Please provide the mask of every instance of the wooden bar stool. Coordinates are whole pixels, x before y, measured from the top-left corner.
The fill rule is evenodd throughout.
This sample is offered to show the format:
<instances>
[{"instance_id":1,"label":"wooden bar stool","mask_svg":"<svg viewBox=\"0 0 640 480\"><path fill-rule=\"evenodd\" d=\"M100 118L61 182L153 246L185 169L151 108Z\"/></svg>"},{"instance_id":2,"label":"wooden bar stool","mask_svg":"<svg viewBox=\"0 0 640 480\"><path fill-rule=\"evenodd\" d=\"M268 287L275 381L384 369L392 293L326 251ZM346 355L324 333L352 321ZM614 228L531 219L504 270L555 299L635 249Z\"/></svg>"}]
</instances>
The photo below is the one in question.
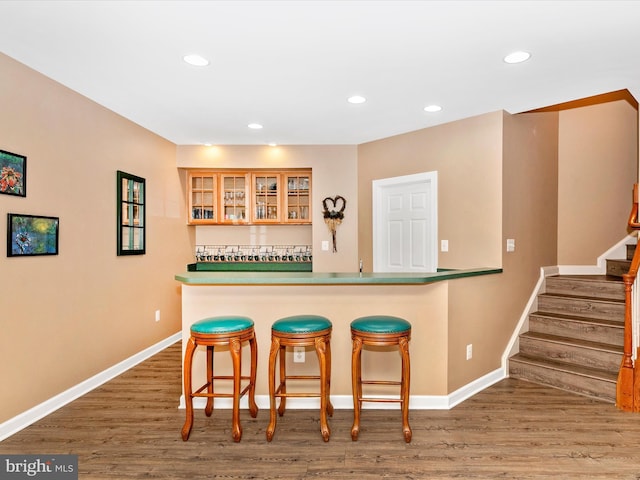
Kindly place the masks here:
<instances>
[{"instance_id":1,"label":"wooden bar stool","mask_svg":"<svg viewBox=\"0 0 640 480\"><path fill-rule=\"evenodd\" d=\"M242 431L239 418L239 402L241 397L249 391L249 408L252 418L257 416L258 409L255 399L255 392L257 361L257 346L254 329L254 322L250 318L242 316L219 316L201 320L193 324L190 329L190 337L186 348L184 362L184 391L186 407L186 419L182 431L182 438L185 442L189 437L193 422L193 397L207 397L207 402L204 413L208 416L212 415L214 401L216 397L233 399L232 429L233 440L237 442L241 441ZM194 352L198 345L206 346L207 356L207 383L194 392L192 388L192 363ZM213 366L213 354L215 346L228 346L233 364L233 375L214 375ZM242 376L241 371L242 347L243 342L249 342L251 354L250 376ZM214 393L214 380L233 380L233 393ZM250 381L241 392L241 384L244 379Z\"/></svg>"},{"instance_id":2,"label":"wooden bar stool","mask_svg":"<svg viewBox=\"0 0 640 480\"><path fill-rule=\"evenodd\" d=\"M331 358L330 341L332 329L332 324L327 318L316 315L298 315L279 319L272 326L271 345L269 361L270 422L266 431L267 441L271 441L275 431L277 419L276 412L276 398L280 398L280 403L277 411L280 416L284 415L287 397L320 397L320 424L322 436L325 442L329 440L330 430L327 421L327 415L333 416L333 407L330 401ZM306 347L315 347L319 362L319 376L286 375L286 347ZM320 393L299 393L287 392L287 384L288 380L320 380ZM279 387L275 388L276 358L279 354Z\"/></svg>"},{"instance_id":3,"label":"wooden bar stool","mask_svg":"<svg viewBox=\"0 0 640 480\"><path fill-rule=\"evenodd\" d=\"M359 317L351 322L352 346L352 388L354 404L354 421L351 432L352 440L356 441L358 437L360 424L360 414L363 402L397 402L401 404L404 439L408 444L411 440L412 432L408 421L410 382L410 370L409 343L411 335L411 323L401 318L383 315ZM377 346L398 346L402 357L402 367L401 382L391 381L362 380L361 363L362 345ZM363 397L362 384L400 386L399 398Z\"/></svg>"}]
</instances>

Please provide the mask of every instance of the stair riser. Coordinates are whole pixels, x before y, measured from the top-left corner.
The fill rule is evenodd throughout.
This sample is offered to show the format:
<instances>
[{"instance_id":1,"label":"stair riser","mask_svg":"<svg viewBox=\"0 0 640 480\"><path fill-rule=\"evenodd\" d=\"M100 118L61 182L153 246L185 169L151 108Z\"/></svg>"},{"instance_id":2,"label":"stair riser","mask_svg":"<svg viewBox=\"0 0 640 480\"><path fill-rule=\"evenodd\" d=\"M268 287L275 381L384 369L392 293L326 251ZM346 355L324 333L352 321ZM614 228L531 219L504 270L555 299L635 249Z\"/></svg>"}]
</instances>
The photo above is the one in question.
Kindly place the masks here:
<instances>
[{"instance_id":1,"label":"stair riser","mask_svg":"<svg viewBox=\"0 0 640 480\"><path fill-rule=\"evenodd\" d=\"M574 365L601 369L613 372L617 372L620 366L622 354L599 350L586 348L571 344L551 342L521 336L519 340L520 344L520 353L531 357L548 358Z\"/></svg>"},{"instance_id":2,"label":"stair riser","mask_svg":"<svg viewBox=\"0 0 640 480\"><path fill-rule=\"evenodd\" d=\"M545 284L545 292L551 294L555 294L574 295L608 299L616 299L624 301L625 297L624 288L623 284L617 282L597 281L591 281L562 277L547 277Z\"/></svg>"},{"instance_id":3,"label":"stair riser","mask_svg":"<svg viewBox=\"0 0 640 480\"><path fill-rule=\"evenodd\" d=\"M512 360L510 363L509 371L510 377L529 381L558 388L564 390L600 399L611 403L615 403L616 391L616 384L608 381L575 375L564 372L546 368L540 366L517 362Z\"/></svg>"},{"instance_id":4,"label":"stair riser","mask_svg":"<svg viewBox=\"0 0 640 480\"><path fill-rule=\"evenodd\" d=\"M577 339L610 344L612 345L623 346L624 338L624 329L621 327L616 327L599 325L595 325L586 321L572 321L565 319L548 318L539 316L532 314L529 319L529 331Z\"/></svg>"},{"instance_id":5,"label":"stair riser","mask_svg":"<svg viewBox=\"0 0 640 480\"><path fill-rule=\"evenodd\" d=\"M544 294L538 296L538 310L544 312L585 317L590 318L623 321L625 308L624 303L581 299L575 298L557 297Z\"/></svg>"},{"instance_id":6,"label":"stair riser","mask_svg":"<svg viewBox=\"0 0 640 480\"><path fill-rule=\"evenodd\" d=\"M628 273L630 265L630 261L620 260L606 260L606 271L607 275L611 275L613 276L620 277L624 274Z\"/></svg>"}]
</instances>

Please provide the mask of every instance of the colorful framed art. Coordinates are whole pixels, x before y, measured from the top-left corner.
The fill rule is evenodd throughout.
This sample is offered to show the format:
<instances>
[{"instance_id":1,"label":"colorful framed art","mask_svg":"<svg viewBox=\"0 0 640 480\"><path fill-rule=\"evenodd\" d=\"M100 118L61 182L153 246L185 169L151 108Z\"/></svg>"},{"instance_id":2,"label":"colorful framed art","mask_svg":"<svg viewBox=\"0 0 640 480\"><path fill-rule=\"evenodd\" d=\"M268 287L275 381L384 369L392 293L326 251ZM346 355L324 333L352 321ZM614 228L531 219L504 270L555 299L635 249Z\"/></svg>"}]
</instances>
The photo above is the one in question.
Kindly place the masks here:
<instances>
[{"instance_id":1,"label":"colorful framed art","mask_svg":"<svg viewBox=\"0 0 640 480\"><path fill-rule=\"evenodd\" d=\"M17 154L2 150L0 150L0 193L5 194L26 197L26 163L27 157L22 155Z\"/></svg>"},{"instance_id":2,"label":"colorful framed art","mask_svg":"<svg viewBox=\"0 0 640 480\"><path fill-rule=\"evenodd\" d=\"M51 255L58 255L59 243L59 218L9 213L8 215L7 238L7 257L22 256Z\"/></svg>"}]
</instances>

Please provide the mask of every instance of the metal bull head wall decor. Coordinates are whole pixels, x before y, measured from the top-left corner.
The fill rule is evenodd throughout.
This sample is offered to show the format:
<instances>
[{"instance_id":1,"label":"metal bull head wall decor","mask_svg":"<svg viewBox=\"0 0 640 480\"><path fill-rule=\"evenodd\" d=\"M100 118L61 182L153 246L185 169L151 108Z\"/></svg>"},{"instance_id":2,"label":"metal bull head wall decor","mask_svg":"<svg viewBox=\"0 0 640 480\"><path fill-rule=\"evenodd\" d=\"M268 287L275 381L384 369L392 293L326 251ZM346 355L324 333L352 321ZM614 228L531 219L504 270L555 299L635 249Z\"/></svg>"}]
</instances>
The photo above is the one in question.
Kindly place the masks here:
<instances>
[{"instance_id":1,"label":"metal bull head wall decor","mask_svg":"<svg viewBox=\"0 0 640 480\"><path fill-rule=\"evenodd\" d=\"M332 236L333 252L337 252L336 233L337 226L341 224L344 217L344 211L346 207L346 199L339 195L332 198L327 196L322 202L323 204L323 214L324 220L330 231Z\"/></svg>"}]
</instances>

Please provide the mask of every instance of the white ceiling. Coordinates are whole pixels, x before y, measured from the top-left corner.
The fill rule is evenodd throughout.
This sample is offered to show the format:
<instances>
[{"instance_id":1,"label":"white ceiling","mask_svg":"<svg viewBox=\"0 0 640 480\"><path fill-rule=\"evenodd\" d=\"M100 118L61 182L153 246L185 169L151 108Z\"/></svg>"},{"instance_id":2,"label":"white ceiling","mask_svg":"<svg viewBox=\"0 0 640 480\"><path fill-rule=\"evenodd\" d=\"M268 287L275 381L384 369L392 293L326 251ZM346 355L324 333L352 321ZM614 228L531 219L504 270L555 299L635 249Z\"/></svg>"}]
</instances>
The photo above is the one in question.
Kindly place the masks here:
<instances>
[{"instance_id":1,"label":"white ceiling","mask_svg":"<svg viewBox=\"0 0 640 480\"><path fill-rule=\"evenodd\" d=\"M626 88L640 100L640 1L268 1L4 1L0 2L0 51L167 139L177 144L357 144L501 109L515 113ZM517 49L532 53L530 61L516 65L504 64L502 57ZM194 52L212 61L208 67L198 68L183 63L182 56ZM369 99L362 105L351 105L345 99L356 93ZM427 104L440 104L444 110L433 115L422 110ZM257 131L246 128L251 121L265 126Z\"/></svg>"}]
</instances>

